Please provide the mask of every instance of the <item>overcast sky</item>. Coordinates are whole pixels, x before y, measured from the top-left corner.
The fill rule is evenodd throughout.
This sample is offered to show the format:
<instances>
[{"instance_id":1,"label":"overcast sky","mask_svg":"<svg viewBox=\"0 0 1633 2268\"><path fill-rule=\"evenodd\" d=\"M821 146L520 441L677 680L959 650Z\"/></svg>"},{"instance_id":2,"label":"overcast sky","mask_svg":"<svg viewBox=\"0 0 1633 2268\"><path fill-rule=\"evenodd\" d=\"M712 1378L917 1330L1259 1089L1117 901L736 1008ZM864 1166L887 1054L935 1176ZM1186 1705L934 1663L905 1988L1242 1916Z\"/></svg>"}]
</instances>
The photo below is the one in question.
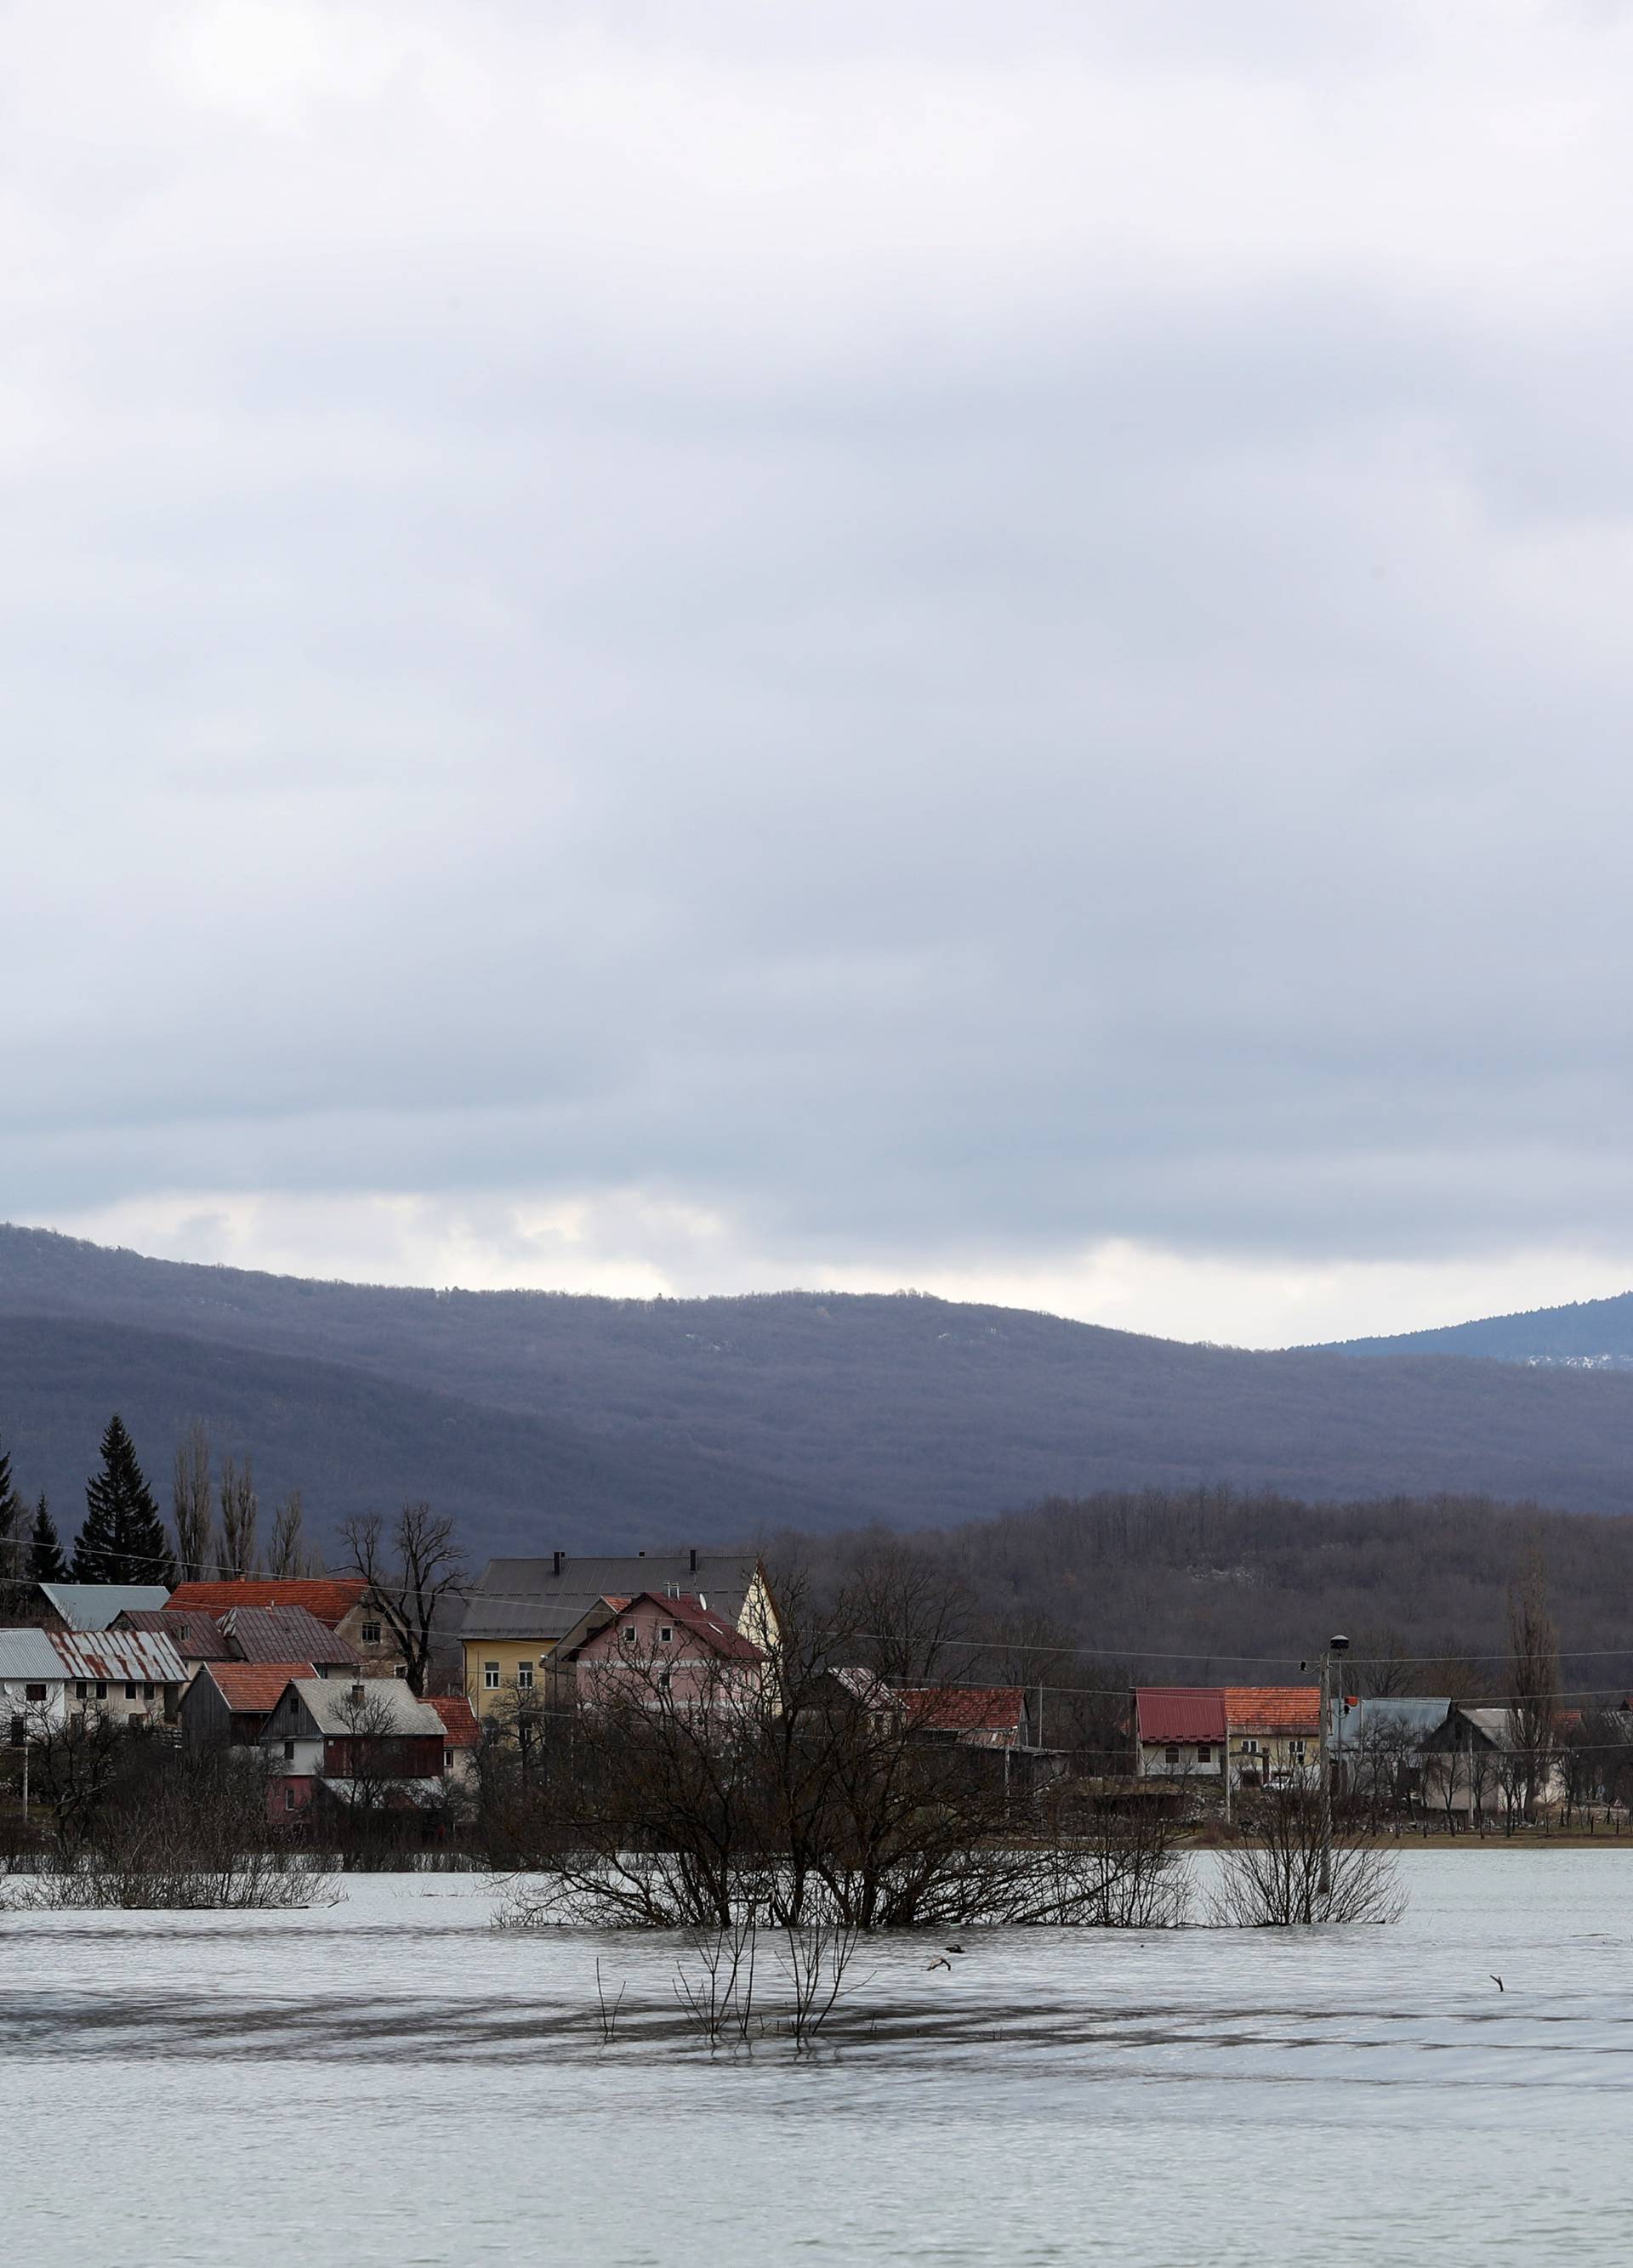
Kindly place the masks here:
<instances>
[{"instance_id":1,"label":"overcast sky","mask_svg":"<svg viewBox=\"0 0 1633 2268\"><path fill-rule=\"evenodd\" d=\"M1180 1336L1271 1344L1600 1294L1632 1283L1633 359L1633 13L1619 4L823 0L823 5L302 0L12 0L0 124L5 979L0 988L0 1213L168 1256L380 1279L654 1292L916 1285Z\"/></svg>"}]
</instances>

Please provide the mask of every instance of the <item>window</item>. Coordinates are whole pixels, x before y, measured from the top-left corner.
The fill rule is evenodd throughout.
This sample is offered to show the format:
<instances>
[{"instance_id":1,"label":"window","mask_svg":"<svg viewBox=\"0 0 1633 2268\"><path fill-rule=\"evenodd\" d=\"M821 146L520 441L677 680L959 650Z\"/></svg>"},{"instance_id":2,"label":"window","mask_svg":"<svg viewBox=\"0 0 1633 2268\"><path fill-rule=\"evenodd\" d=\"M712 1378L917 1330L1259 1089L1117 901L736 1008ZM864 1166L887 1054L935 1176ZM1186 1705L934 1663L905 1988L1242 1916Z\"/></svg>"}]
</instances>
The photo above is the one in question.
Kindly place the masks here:
<instances>
[{"instance_id":1,"label":"window","mask_svg":"<svg viewBox=\"0 0 1633 2268\"><path fill-rule=\"evenodd\" d=\"M43 1702L47 1697L47 1688L43 1683L29 1683L25 1686L25 1697L28 1702Z\"/></svg>"},{"instance_id":2,"label":"window","mask_svg":"<svg viewBox=\"0 0 1633 2268\"><path fill-rule=\"evenodd\" d=\"M1255 1738L1245 1738L1239 1742L1238 1752L1244 1756L1255 1756L1259 1754L1259 1743Z\"/></svg>"},{"instance_id":3,"label":"window","mask_svg":"<svg viewBox=\"0 0 1633 2268\"><path fill-rule=\"evenodd\" d=\"M499 1661L486 1661L484 1666L484 1683L485 1689L491 1690L497 1690L500 1683L500 1673Z\"/></svg>"},{"instance_id":4,"label":"window","mask_svg":"<svg viewBox=\"0 0 1633 2268\"><path fill-rule=\"evenodd\" d=\"M1167 1746L1164 1754L1165 1762L1171 1764L1178 1764L1180 1760L1180 1750L1176 1744Z\"/></svg>"},{"instance_id":5,"label":"window","mask_svg":"<svg viewBox=\"0 0 1633 2268\"><path fill-rule=\"evenodd\" d=\"M529 1690L534 1686L534 1668L529 1661L519 1665L517 1672L517 1683L520 1689Z\"/></svg>"},{"instance_id":6,"label":"window","mask_svg":"<svg viewBox=\"0 0 1633 2268\"><path fill-rule=\"evenodd\" d=\"M627 1646L634 1646L638 1640L638 1631L636 1626L631 1625L624 1627L622 1635L624 1643Z\"/></svg>"},{"instance_id":7,"label":"window","mask_svg":"<svg viewBox=\"0 0 1633 2268\"><path fill-rule=\"evenodd\" d=\"M143 1689L143 1697L144 1700L152 1700L155 1697L155 1688L152 1683L144 1683Z\"/></svg>"},{"instance_id":8,"label":"window","mask_svg":"<svg viewBox=\"0 0 1633 2268\"><path fill-rule=\"evenodd\" d=\"M406 1666L399 1662L394 1668L394 1676L399 1679L406 1679Z\"/></svg>"},{"instance_id":9,"label":"window","mask_svg":"<svg viewBox=\"0 0 1633 2268\"><path fill-rule=\"evenodd\" d=\"M11 1720L11 1739L12 1746L22 1746L25 1741L26 1730L26 1720L22 1715L13 1715Z\"/></svg>"},{"instance_id":10,"label":"window","mask_svg":"<svg viewBox=\"0 0 1633 2268\"><path fill-rule=\"evenodd\" d=\"M293 1788L286 1786L284 1792L284 1804L286 1811L292 1811L295 1807L295 1793Z\"/></svg>"},{"instance_id":11,"label":"window","mask_svg":"<svg viewBox=\"0 0 1633 2268\"><path fill-rule=\"evenodd\" d=\"M363 1622L360 1632L361 1642L366 1645L379 1645L382 1640L382 1625L379 1620Z\"/></svg>"},{"instance_id":12,"label":"window","mask_svg":"<svg viewBox=\"0 0 1633 2268\"><path fill-rule=\"evenodd\" d=\"M128 1719L128 1727L132 1730L138 1730L143 1727L144 1719L140 1710L129 1712Z\"/></svg>"},{"instance_id":13,"label":"window","mask_svg":"<svg viewBox=\"0 0 1633 2268\"><path fill-rule=\"evenodd\" d=\"M1295 1760L1302 1760L1305 1754L1305 1742L1303 1739L1291 1740L1289 1744L1289 1754Z\"/></svg>"},{"instance_id":14,"label":"window","mask_svg":"<svg viewBox=\"0 0 1633 2268\"><path fill-rule=\"evenodd\" d=\"M98 1680L95 1684L95 1697L102 1701L107 1697L107 1686L106 1681Z\"/></svg>"},{"instance_id":15,"label":"window","mask_svg":"<svg viewBox=\"0 0 1633 2268\"><path fill-rule=\"evenodd\" d=\"M1199 1744L1197 1750L1197 1762L1201 1764L1210 1764L1212 1760L1212 1749L1210 1744Z\"/></svg>"},{"instance_id":16,"label":"window","mask_svg":"<svg viewBox=\"0 0 1633 2268\"><path fill-rule=\"evenodd\" d=\"M295 1755L295 1744L293 1739L286 1739L284 1742L284 1756L285 1761L292 1762Z\"/></svg>"},{"instance_id":17,"label":"window","mask_svg":"<svg viewBox=\"0 0 1633 2268\"><path fill-rule=\"evenodd\" d=\"M84 1680L78 1680L76 1683L76 1697L80 1700L85 1700L88 1695L88 1682Z\"/></svg>"},{"instance_id":18,"label":"window","mask_svg":"<svg viewBox=\"0 0 1633 2268\"><path fill-rule=\"evenodd\" d=\"M452 1748L445 1748L443 1753L444 1770L451 1769L454 1763L454 1753Z\"/></svg>"},{"instance_id":19,"label":"window","mask_svg":"<svg viewBox=\"0 0 1633 2268\"><path fill-rule=\"evenodd\" d=\"M136 1684L132 1683L127 1683L125 1689L125 1697L127 1700L135 1700L137 1697L137 1691Z\"/></svg>"},{"instance_id":20,"label":"window","mask_svg":"<svg viewBox=\"0 0 1633 2268\"><path fill-rule=\"evenodd\" d=\"M666 1646L673 1642L673 1629L671 1625L662 1625L659 1632L660 1642Z\"/></svg>"}]
</instances>

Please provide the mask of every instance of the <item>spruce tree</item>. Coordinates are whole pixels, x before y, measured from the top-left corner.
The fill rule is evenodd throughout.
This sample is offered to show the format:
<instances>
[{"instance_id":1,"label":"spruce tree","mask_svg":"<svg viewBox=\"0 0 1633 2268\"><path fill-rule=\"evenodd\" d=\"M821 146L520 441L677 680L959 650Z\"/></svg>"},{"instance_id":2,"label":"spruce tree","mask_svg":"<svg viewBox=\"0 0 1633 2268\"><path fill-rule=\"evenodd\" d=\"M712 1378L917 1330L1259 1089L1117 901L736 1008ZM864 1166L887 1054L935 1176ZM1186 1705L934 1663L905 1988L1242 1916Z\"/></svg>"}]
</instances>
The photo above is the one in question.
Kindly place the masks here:
<instances>
[{"instance_id":1,"label":"spruce tree","mask_svg":"<svg viewBox=\"0 0 1633 2268\"><path fill-rule=\"evenodd\" d=\"M19 1580L23 1573L23 1528L26 1508L14 1487L10 1454L0 1442L0 1583Z\"/></svg>"},{"instance_id":2,"label":"spruce tree","mask_svg":"<svg viewBox=\"0 0 1633 2268\"><path fill-rule=\"evenodd\" d=\"M51 1517L46 1495L42 1493L38 1501L33 1525L30 1550L29 1578L35 1583L67 1580L69 1570L58 1534Z\"/></svg>"},{"instance_id":3,"label":"spruce tree","mask_svg":"<svg viewBox=\"0 0 1633 2268\"><path fill-rule=\"evenodd\" d=\"M86 1483L86 1517L76 1543L72 1572L75 1581L113 1584L174 1584L174 1568L168 1541L159 1508L140 1467L130 1436L116 1412L110 1419L101 1442L101 1469Z\"/></svg>"}]
</instances>

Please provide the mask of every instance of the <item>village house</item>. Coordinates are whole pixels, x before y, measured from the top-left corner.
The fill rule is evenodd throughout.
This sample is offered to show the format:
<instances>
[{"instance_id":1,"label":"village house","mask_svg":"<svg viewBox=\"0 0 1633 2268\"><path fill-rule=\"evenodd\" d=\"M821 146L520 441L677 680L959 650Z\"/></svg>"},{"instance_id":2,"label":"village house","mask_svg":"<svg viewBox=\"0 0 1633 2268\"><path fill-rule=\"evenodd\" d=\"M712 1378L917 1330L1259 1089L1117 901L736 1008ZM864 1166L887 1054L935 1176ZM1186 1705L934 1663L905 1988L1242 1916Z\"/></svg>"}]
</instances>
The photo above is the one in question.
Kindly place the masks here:
<instances>
[{"instance_id":1,"label":"village house","mask_svg":"<svg viewBox=\"0 0 1633 2268\"><path fill-rule=\"evenodd\" d=\"M1511 1816L1525 1808L1528 1796L1534 1808L1552 1809L1563 1800L1566 1778L1558 1755L1533 1756L1528 1752L1517 1713L1504 1705L1452 1704L1444 1722L1424 1739L1422 1795L1426 1807L1471 1819Z\"/></svg>"},{"instance_id":2,"label":"village house","mask_svg":"<svg viewBox=\"0 0 1633 2268\"><path fill-rule=\"evenodd\" d=\"M1346 1793L1389 1810L1408 1806L1422 1798L1430 1736L1439 1731L1452 1710L1449 1697L1389 1696L1361 1698L1348 1703L1334 1724L1333 1762L1335 1776Z\"/></svg>"},{"instance_id":3,"label":"village house","mask_svg":"<svg viewBox=\"0 0 1633 2268\"><path fill-rule=\"evenodd\" d=\"M443 1769L445 1779L454 1786L468 1787L476 1782L477 1754L481 1741L481 1728L472 1707L464 1695L427 1695L426 1702L443 1723Z\"/></svg>"},{"instance_id":4,"label":"village house","mask_svg":"<svg viewBox=\"0 0 1633 2268\"><path fill-rule=\"evenodd\" d=\"M53 1631L46 1633L64 1669L64 1705L70 1713L94 1710L116 1718L131 1730L177 1723L181 1694L188 1681L188 1668L170 1638L159 1633L104 1629L83 1632Z\"/></svg>"},{"instance_id":5,"label":"village house","mask_svg":"<svg viewBox=\"0 0 1633 2268\"><path fill-rule=\"evenodd\" d=\"M292 1682L316 1676L313 1664L297 1661L277 1663L232 1660L201 1662L182 1700L179 1715L183 1741L192 1752L222 1747L258 1749L269 1718Z\"/></svg>"},{"instance_id":6,"label":"village house","mask_svg":"<svg viewBox=\"0 0 1633 2268\"><path fill-rule=\"evenodd\" d=\"M1223 1689L1232 1786L1277 1788L1319 1783L1321 1740L1319 1686L1230 1686Z\"/></svg>"},{"instance_id":7,"label":"village house","mask_svg":"<svg viewBox=\"0 0 1633 2268\"><path fill-rule=\"evenodd\" d=\"M0 1720L11 1746L20 1746L34 1727L47 1722L60 1722L65 1712L66 1668L46 1631L36 1626L0 1629Z\"/></svg>"},{"instance_id":8,"label":"village house","mask_svg":"<svg viewBox=\"0 0 1633 2268\"><path fill-rule=\"evenodd\" d=\"M690 1594L668 1594L648 1590L628 1598L611 1596L599 1601L561 1642L561 1658L574 1667L580 1699L592 1706L630 1696L654 1708L670 1704L681 1711L737 1711L750 1705L765 1690L767 1656L761 1647L743 1635L735 1624Z\"/></svg>"},{"instance_id":9,"label":"village house","mask_svg":"<svg viewBox=\"0 0 1633 2268\"><path fill-rule=\"evenodd\" d=\"M1027 1689L1020 1687L944 1686L897 1688L908 1731L917 1737L950 1744L1012 1751L1036 1747Z\"/></svg>"},{"instance_id":10,"label":"village house","mask_svg":"<svg viewBox=\"0 0 1633 2268\"><path fill-rule=\"evenodd\" d=\"M314 1677L290 1680L263 1723L260 1742L269 1765L269 1811L274 1821L296 1821L324 1798L352 1807L422 1804L441 1797L447 1735L443 1719L432 1705L416 1699L404 1683L379 1676L349 1682Z\"/></svg>"},{"instance_id":11,"label":"village house","mask_svg":"<svg viewBox=\"0 0 1633 2268\"><path fill-rule=\"evenodd\" d=\"M670 1595L684 1593L766 1653L775 1648L776 1616L762 1566L753 1555L705 1553L695 1550L670 1555L574 1557L558 1551L543 1557L490 1560L478 1583L467 1595L461 1630L465 1690L480 1719L509 1716L536 1690L566 1639L608 1598L632 1599L647 1592Z\"/></svg>"},{"instance_id":12,"label":"village house","mask_svg":"<svg viewBox=\"0 0 1633 2268\"><path fill-rule=\"evenodd\" d=\"M1223 1784L1227 1722L1224 1690L1217 1688L1143 1687L1135 1690L1134 1712L1135 1767L1137 1777L1177 1778Z\"/></svg>"},{"instance_id":13,"label":"village house","mask_svg":"<svg viewBox=\"0 0 1633 2268\"><path fill-rule=\"evenodd\" d=\"M217 1619L239 1609L300 1609L355 1648L358 1664L366 1676L403 1676L406 1668L388 1624L377 1607L369 1603L370 1586L359 1578L253 1578L183 1583L159 1602L173 1610L203 1609Z\"/></svg>"}]
</instances>

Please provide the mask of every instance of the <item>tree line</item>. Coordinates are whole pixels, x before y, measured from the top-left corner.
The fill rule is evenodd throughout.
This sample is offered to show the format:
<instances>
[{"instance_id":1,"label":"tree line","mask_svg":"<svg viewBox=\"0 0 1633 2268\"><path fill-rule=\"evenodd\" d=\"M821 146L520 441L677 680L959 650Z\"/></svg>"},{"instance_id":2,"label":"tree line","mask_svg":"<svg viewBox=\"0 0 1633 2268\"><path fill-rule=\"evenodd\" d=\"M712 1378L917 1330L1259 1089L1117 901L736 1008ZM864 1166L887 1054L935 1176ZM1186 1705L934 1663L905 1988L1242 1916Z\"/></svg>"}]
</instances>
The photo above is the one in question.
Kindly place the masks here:
<instances>
[{"instance_id":1,"label":"tree line","mask_svg":"<svg viewBox=\"0 0 1633 2268\"><path fill-rule=\"evenodd\" d=\"M320 1557L305 1541L301 1491L293 1489L277 1504L264 1535L251 1460L227 1454L216 1475L207 1427L193 1420L174 1451L168 1527L121 1415L114 1413L101 1434L98 1465L85 1483L85 1512L69 1550L65 1548L46 1494L26 1500L15 1482L10 1453L0 1440L0 1581L11 1587L52 1581L175 1587L178 1582L258 1574L285 1578L316 1572Z\"/></svg>"}]
</instances>

